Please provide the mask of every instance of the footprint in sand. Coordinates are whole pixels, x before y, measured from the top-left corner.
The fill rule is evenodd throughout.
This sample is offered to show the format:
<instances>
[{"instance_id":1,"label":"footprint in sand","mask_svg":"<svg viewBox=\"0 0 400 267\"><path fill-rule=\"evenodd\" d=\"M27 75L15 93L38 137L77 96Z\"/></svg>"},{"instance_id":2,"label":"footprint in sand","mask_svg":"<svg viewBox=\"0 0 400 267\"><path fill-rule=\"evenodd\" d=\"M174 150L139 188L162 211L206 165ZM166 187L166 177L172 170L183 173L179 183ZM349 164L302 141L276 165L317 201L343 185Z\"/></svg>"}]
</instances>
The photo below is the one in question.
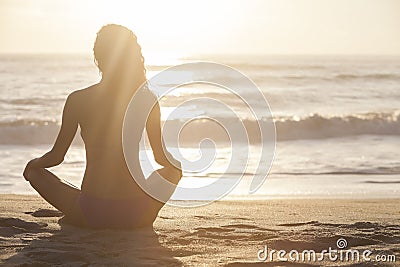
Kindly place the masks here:
<instances>
[{"instance_id":1,"label":"footprint in sand","mask_svg":"<svg viewBox=\"0 0 400 267\"><path fill-rule=\"evenodd\" d=\"M27 231L32 230L38 230L42 228L47 226L47 224L45 223L28 222L17 218L0 218L0 227L11 227L16 228L23 229Z\"/></svg>"}]
</instances>

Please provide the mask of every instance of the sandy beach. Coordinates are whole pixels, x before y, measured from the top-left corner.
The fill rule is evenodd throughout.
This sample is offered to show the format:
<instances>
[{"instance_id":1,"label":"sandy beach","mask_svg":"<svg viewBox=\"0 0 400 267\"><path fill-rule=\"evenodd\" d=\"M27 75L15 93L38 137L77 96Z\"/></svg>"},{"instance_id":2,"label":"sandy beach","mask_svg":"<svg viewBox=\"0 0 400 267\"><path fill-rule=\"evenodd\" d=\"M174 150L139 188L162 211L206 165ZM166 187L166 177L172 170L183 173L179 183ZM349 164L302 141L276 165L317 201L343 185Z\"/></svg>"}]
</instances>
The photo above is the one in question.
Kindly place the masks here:
<instances>
[{"instance_id":1,"label":"sandy beach","mask_svg":"<svg viewBox=\"0 0 400 267\"><path fill-rule=\"evenodd\" d=\"M0 224L1 264L8 266L55 266L97 266L146 266L153 265L164 266L217 265L240 266L249 264L253 266L291 266L328 265L358 266L395 265L400 263L400 199L331 200L325 199L297 199L238 201L220 201L198 208L190 208L164 207L154 225L154 231L150 229L116 231L79 229L59 221L62 215L37 196L19 195L0 195ZM257 255L266 246L271 250L299 251L312 250L320 252L329 248L338 249L336 241L343 237L347 243L346 249L359 250L361 255L364 250L371 250L370 262L360 262L340 260L332 261L327 257L320 261L286 261L277 259L276 253L272 260L260 261ZM394 255L397 262L376 262L376 255Z\"/></svg>"}]
</instances>

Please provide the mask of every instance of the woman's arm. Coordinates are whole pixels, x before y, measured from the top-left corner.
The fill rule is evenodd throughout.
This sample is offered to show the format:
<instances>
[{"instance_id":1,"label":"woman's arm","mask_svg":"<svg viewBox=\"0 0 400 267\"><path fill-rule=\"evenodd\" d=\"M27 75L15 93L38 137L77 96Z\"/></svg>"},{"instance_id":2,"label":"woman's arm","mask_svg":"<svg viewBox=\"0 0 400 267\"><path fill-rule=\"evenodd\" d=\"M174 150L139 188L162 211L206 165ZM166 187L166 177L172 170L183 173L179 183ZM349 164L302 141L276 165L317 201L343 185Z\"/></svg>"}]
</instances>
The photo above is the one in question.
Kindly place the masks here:
<instances>
[{"instance_id":1,"label":"woman's arm","mask_svg":"<svg viewBox=\"0 0 400 267\"><path fill-rule=\"evenodd\" d=\"M166 149L162 136L161 130L160 113L160 107L158 101L157 101L149 115L148 119L146 123L146 129L147 133L154 156L156 162L161 165L165 167L166 166L173 166L180 170L181 166L180 162L173 157Z\"/></svg>"},{"instance_id":2,"label":"woman's arm","mask_svg":"<svg viewBox=\"0 0 400 267\"><path fill-rule=\"evenodd\" d=\"M67 99L64 108L62 118L62 124L58 135L54 145L52 149L41 157L31 160L27 165L25 169L24 174L26 173L28 169L32 167L39 168L46 168L58 165L64 160L64 157L75 135L77 130L78 124L75 113L76 109L74 102L74 94L70 94Z\"/></svg>"}]
</instances>

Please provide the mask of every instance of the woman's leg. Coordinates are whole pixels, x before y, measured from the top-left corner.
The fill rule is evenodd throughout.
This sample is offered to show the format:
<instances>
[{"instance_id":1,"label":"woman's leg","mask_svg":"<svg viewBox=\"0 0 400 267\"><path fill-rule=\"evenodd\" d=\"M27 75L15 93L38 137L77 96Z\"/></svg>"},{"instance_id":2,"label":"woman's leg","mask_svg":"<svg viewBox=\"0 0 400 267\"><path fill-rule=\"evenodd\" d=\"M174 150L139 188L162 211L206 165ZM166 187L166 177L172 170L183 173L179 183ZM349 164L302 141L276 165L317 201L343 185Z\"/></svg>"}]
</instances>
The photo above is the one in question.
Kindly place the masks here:
<instances>
[{"instance_id":1,"label":"woman's leg","mask_svg":"<svg viewBox=\"0 0 400 267\"><path fill-rule=\"evenodd\" d=\"M57 209L66 215L66 219L73 223L84 224L82 213L79 207L78 199L81 191L77 188L67 184L55 175L49 171L45 169L41 168L32 168L27 174L27 179L35 190L49 203Z\"/></svg>"},{"instance_id":2,"label":"woman's leg","mask_svg":"<svg viewBox=\"0 0 400 267\"><path fill-rule=\"evenodd\" d=\"M149 212L146 220L153 222L156 218L159 212L164 205L166 201L170 199L175 190L177 185L182 177L182 172L179 170L171 166L172 167L165 167L161 169L154 171L147 179L147 185L151 192L154 190L155 194L159 196L162 195L161 197L164 201L157 200L150 196L150 203L151 203ZM167 186L165 184L166 182L165 179L175 186Z\"/></svg>"}]
</instances>

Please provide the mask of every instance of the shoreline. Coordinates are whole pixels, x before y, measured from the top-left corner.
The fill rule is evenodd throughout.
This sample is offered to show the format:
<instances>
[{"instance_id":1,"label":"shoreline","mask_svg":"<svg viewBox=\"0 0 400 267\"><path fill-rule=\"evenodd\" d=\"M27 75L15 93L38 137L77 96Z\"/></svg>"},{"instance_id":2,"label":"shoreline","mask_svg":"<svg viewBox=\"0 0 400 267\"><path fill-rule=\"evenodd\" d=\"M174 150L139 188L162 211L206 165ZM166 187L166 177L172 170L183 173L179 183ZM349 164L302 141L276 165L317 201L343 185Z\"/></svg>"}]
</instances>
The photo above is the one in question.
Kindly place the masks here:
<instances>
[{"instance_id":1,"label":"shoreline","mask_svg":"<svg viewBox=\"0 0 400 267\"><path fill-rule=\"evenodd\" d=\"M349 248L362 251L368 249L372 250L374 255L395 255L396 262L386 262L389 266L398 264L400 260L400 199L282 199L260 200L227 200L219 201L197 208L182 208L167 206L163 208L154 224L154 231L144 230L91 230L78 228L58 222L62 215L39 197L30 195L2 195L0 197L0 240L1 254L0 263L11 266L25 264L52 265L57 264L63 266L92 264L107 265L161 265L172 266L203 265L240 266L260 263L266 266L271 266L257 259L257 252L266 245L272 249L289 251L295 249L320 251L329 247L336 248L336 243L339 238L345 238ZM321 262L290 262L294 264L318 265L325 264L343 265L360 264L360 262L332 262L325 259ZM274 264L280 262L274 259ZM287 263L281 262L283 266Z\"/></svg>"},{"instance_id":2,"label":"shoreline","mask_svg":"<svg viewBox=\"0 0 400 267\"><path fill-rule=\"evenodd\" d=\"M259 189L253 194L248 193L251 181L250 177L243 177L237 185L220 201L243 201L282 199L370 199L400 199L400 183L398 174L386 175L367 175L363 174L347 175L335 175L331 174L317 175L299 175L297 176L270 174ZM38 195L22 177L17 179L13 178L3 180L3 183L7 184L9 188L5 186L1 188L0 194ZM56 167L52 170L57 176L62 177L70 176L67 182L71 183L79 188L82 181L80 172L73 166L63 165L58 168ZM204 186L205 183L211 182L217 178L211 177L184 177L181 180L180 186L185 187L192 185ZM191 199L191 195L185 195L173 194L173 200ZM203 199L211 196L205 195Z\"/></svg>"},{"instance_id":3,"label":"shoreline","mask_svg":"<svg viewBox=\"0 0 400 267\"><path fill-rule=\"evenodd\" d=\"M252 195L248 196L244 195L240 195L224 196L223 198L212 201L198 199L194 200L190 200L174 199L169 202L206 202L208 205L214 202L238 202L246 201L253 202L285 200L291 201L296 200L308 200L313 201L324 200L328 201L329 200L353 201L360 200L366 201L371 200L371 201L400 200L400 196L394 194L390 194L386 195L380 194L381 195L375 194L369 197L367 193L364 194L358 193L356 194L338 194L324 195L320 194L300 195L293 195L289 194L283 195ZM0 198L5 195L10 196L33 197L40 197L39 193L29 193L25 192L17 193L0 193ZM173 207L176 205L167 205Z\"/></svg>"}]
</instances>

